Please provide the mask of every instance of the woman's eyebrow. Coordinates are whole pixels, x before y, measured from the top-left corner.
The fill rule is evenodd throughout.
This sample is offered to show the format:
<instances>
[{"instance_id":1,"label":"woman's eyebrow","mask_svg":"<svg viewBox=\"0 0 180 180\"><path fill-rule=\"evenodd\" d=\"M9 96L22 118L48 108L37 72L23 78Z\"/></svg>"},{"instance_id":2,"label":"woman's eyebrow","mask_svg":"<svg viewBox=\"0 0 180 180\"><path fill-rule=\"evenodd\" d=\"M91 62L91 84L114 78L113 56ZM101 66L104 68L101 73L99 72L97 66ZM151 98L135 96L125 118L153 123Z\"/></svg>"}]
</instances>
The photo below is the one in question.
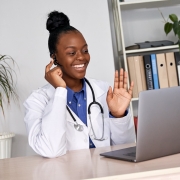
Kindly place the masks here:
<instances>
[{"instance_id":1,"label":"woman's eyebrow","mask_svg":"<svg viewBox=\"0 0 180 180\"><path fill-rule=\"evenodd\" d=\"M77 48L74 46L68 46L64 49L71 48ZM86 44L82 46L82 48L89 45Z\"/></svg>"}]
</instances>

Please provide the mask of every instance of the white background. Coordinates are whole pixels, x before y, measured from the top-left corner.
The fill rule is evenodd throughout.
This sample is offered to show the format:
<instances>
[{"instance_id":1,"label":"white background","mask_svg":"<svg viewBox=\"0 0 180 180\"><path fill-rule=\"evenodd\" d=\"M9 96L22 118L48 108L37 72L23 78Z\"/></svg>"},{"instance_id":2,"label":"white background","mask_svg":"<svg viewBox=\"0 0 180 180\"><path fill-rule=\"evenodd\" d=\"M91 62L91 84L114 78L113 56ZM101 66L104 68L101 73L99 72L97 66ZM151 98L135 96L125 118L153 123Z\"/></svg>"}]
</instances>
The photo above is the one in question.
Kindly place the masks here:
<instances>
[{"instance_id":1,"label":"white background","mask_svg":"<svg viewBox=\"0 0 180 180\"><path fill-rule=\"evenodd\" d=\"M88 68L87 76L90 77L107 81L112 85L113 84L114 70L114 65L109 18L107 0L25 0L27 1L21 0L16 1L8 0L0 0L0 54L7 54L12 56L19 66L19 70L16 71L18 79L17 80L17 92L19 96L19 108L16 103L11 103L11 106L6 108L6 119L9 123L9 129L17 135L13 138L12 157L30 155L35 154L28 145L26 129L23 121L24 113L23 103L31 92L46 83L44 79L44 70L46 65L50 61L47 41L49 33L46 29L47 14L54 10L62 11L69 16L71 25L81 31L85 38L88 44L91 57L91 61ZM1 122L0 127L2 130L2 124Z\"/></svg>"}]
</instances>

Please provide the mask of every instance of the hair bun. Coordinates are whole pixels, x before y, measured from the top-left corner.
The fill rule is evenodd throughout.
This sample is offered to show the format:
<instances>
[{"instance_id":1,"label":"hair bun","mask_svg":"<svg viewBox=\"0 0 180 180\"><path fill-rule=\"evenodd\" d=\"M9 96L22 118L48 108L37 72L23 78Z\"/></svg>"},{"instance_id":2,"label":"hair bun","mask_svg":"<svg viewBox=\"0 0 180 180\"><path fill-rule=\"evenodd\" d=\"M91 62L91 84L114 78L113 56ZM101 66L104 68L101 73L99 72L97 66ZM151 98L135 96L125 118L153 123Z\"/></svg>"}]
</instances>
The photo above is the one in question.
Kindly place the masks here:
<instances>
[{"instance_id":1,"label":"hair bun","mask_svg":"<svg viewBox=\"0 0 180 180\"><path fill-rule=\"evenodd\" d=\"M64 13L56 11L54 11L50 13L49 12L47 22L46 24L46 28L50 33L56 29L58 28L62 28L66 26L70 26L69 19Z\"/></svg>"}]
</instances>

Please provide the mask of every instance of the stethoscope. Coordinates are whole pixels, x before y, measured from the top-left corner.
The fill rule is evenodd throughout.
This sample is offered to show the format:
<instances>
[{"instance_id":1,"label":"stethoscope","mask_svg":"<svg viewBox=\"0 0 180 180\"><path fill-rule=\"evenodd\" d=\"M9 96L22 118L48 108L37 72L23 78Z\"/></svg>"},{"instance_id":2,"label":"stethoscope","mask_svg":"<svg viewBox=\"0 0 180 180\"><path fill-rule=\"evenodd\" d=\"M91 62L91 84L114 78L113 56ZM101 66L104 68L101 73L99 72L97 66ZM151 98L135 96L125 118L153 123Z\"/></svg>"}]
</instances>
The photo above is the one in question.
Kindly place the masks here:
<instances>
[{"instance_id":1,"label":"stethoscope","mask_svg":"<svg viewBox=\"0 0 180 180\"><path fill-rule=\"evenodd\" d=\"M88 113L91 126L91 127L94 137L95 140L101 141L105 140L104 135L104 112L102 107L100 103L96 102L95 97L94 91L89 81L85 78L86 83L88 84L91 90L93 99L93 102L90 103L88 107ZM99 107L101 111L102 117L103 127L102 136L101 138L97 138L96 134L95 134L91 119L91 111L90 109L93 104L97 104ZM68 106L66 104L66 107L68 111L75 123L74 126L75 129L80 132L84 130L83 125L77 123L76 119L75 118L71 112Z\"/></svg>"}]
</instances>

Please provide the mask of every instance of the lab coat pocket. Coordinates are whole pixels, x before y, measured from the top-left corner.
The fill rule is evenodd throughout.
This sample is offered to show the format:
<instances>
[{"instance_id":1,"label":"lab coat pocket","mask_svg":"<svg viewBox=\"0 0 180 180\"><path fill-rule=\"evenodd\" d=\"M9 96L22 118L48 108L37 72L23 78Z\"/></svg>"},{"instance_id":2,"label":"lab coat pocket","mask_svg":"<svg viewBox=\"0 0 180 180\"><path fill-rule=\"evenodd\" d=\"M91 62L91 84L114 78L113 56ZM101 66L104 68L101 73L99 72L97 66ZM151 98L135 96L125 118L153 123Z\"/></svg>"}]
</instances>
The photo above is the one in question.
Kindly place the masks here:
<instances>
[{"instance_id":1,"label":"lab coat pocket","mask_svg":"<svg viewBox=\"0 0 180 180\"><path fill-rule=\"evenodd\" d=\"M83 149L87 149L89 146L88 131L86 126L84 124L83 127L83 131L78 131L78 130L74 128L75 122L67 121L67 129L66 133L67 143L67 149L70 150Z\"/></svg>"}]
</instances>

